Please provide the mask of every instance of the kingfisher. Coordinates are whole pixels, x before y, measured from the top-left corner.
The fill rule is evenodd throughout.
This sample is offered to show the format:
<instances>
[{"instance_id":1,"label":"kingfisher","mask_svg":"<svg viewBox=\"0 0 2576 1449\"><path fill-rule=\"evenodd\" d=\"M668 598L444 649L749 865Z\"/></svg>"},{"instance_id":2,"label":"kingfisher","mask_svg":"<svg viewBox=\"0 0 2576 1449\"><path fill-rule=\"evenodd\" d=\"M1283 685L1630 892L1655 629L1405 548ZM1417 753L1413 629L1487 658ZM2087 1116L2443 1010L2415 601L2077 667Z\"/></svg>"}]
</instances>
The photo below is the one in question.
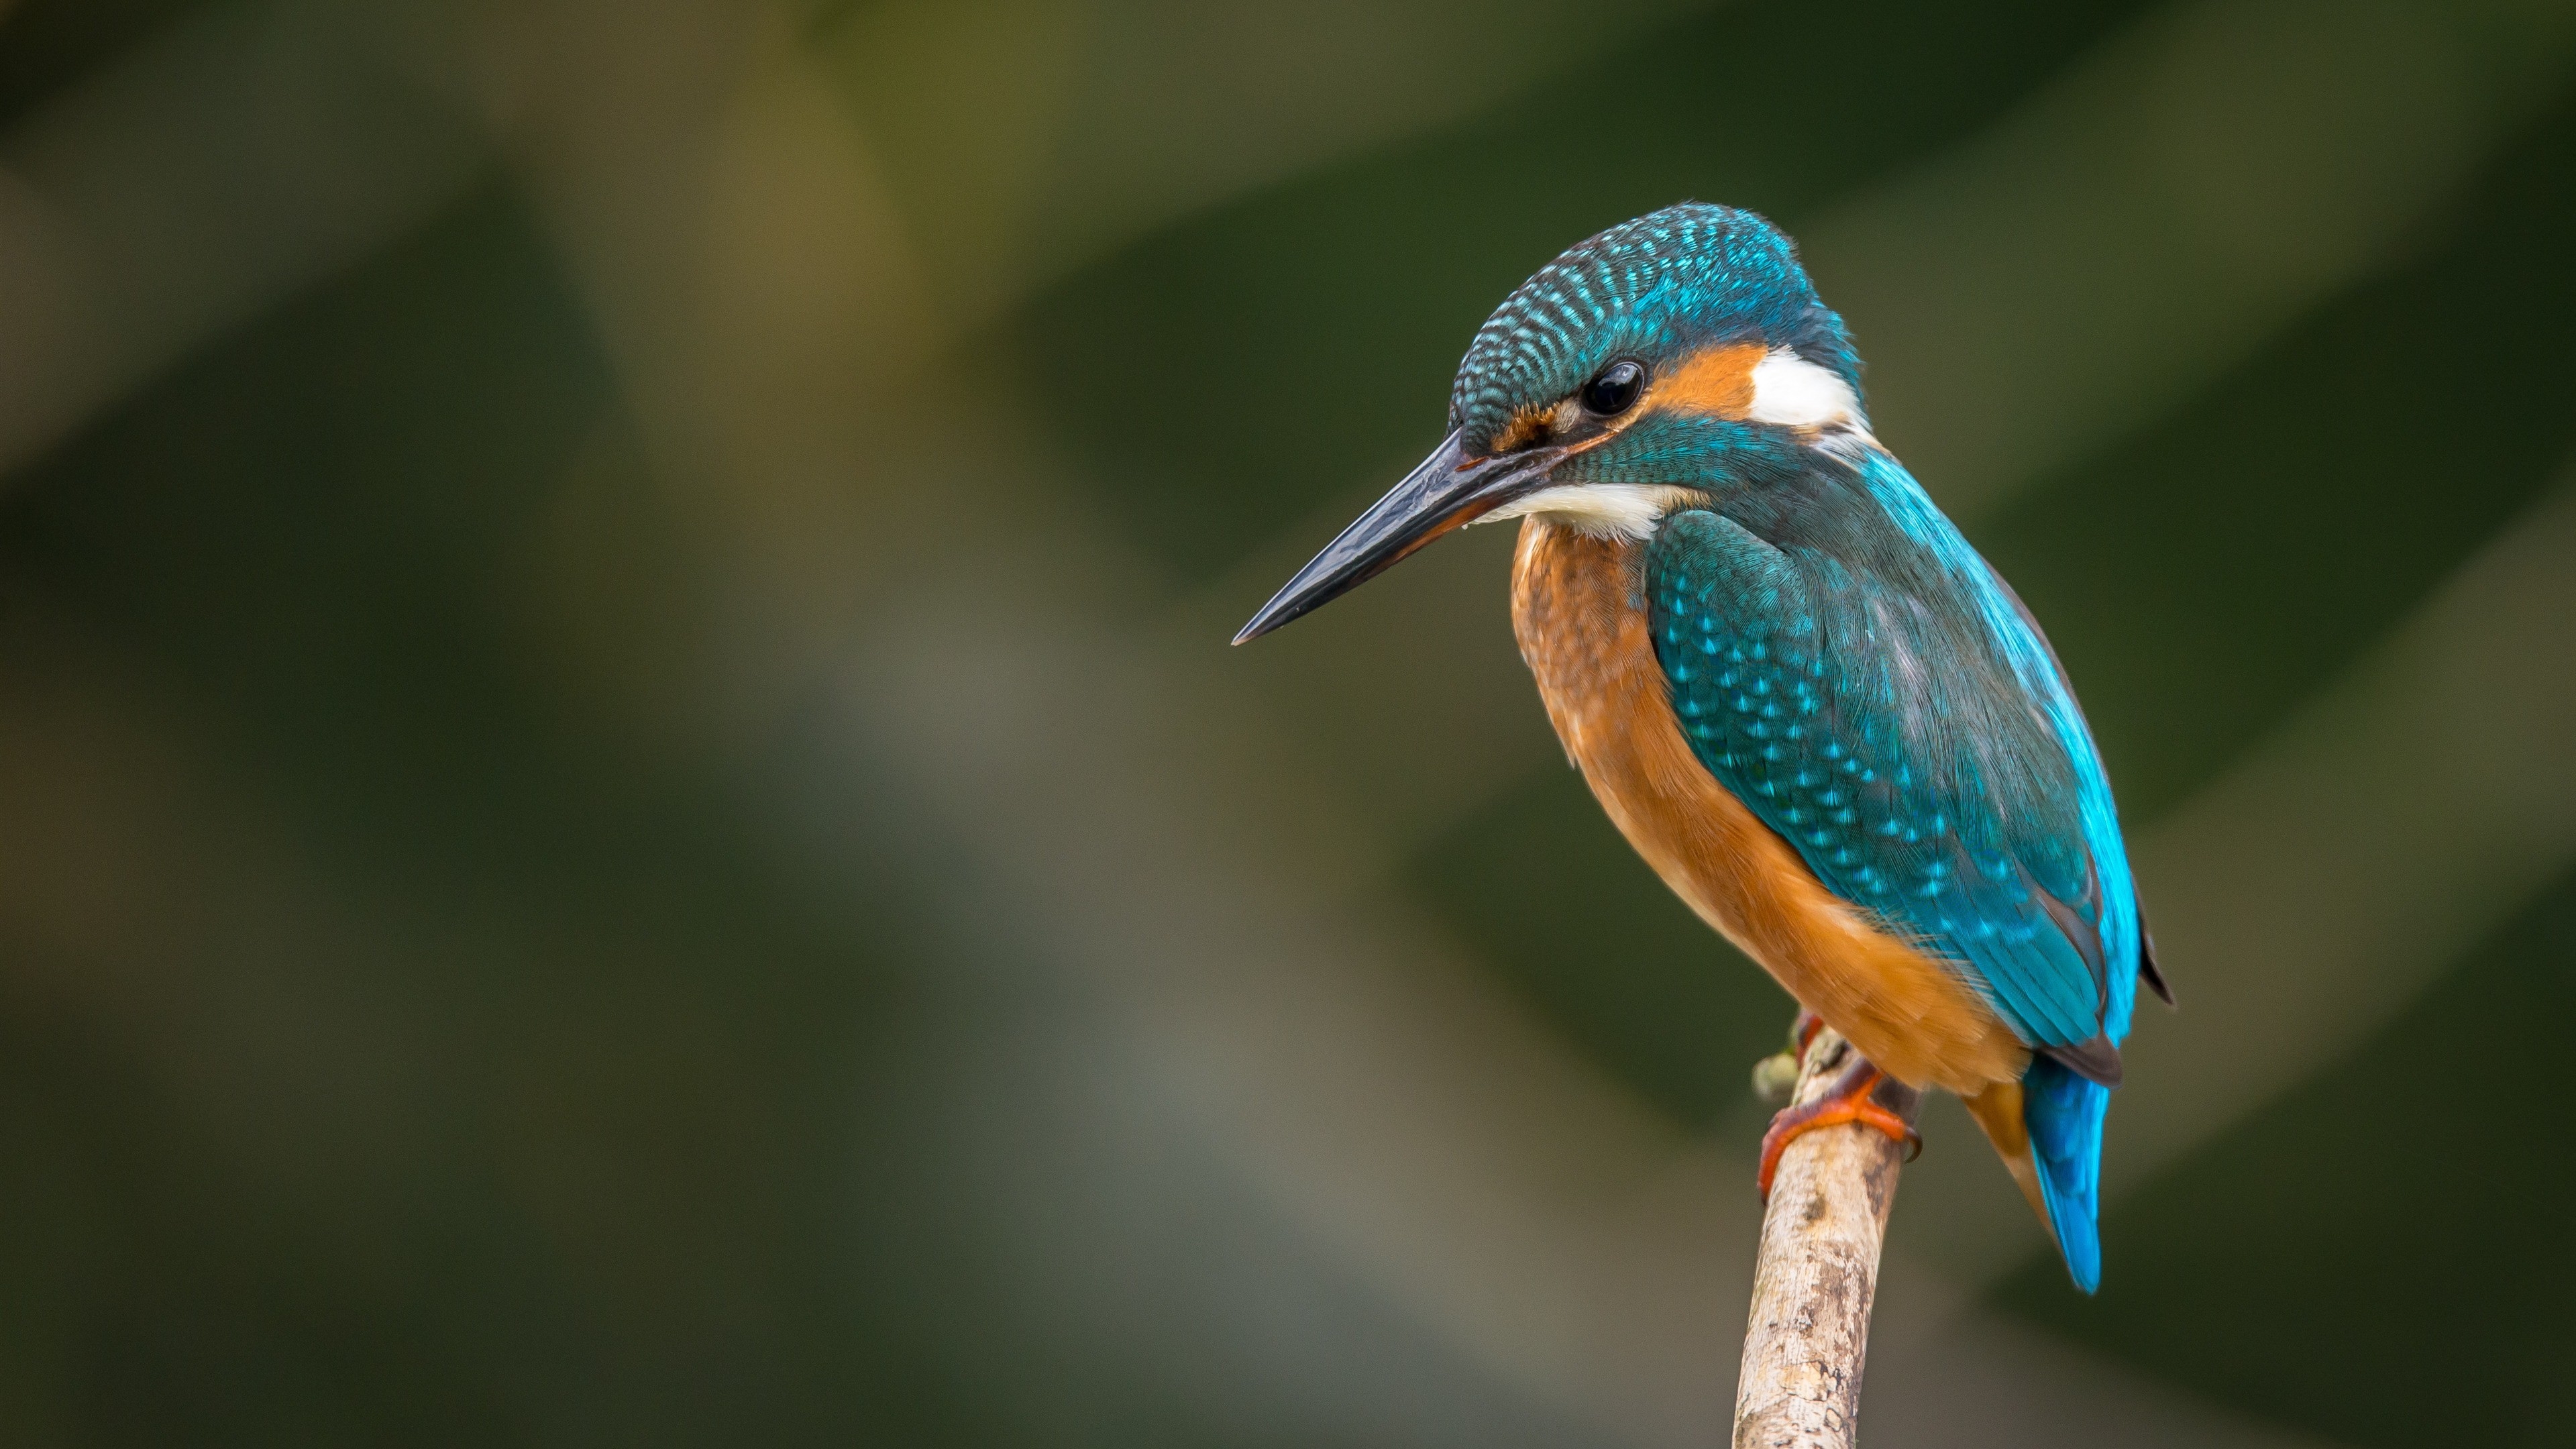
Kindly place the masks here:
<instances>
[{"instance_id":1,"label":"kingfisher","mask_svg":"<svg viewBox=\"0 0 2576 1449\"><path fill-rule=\"evenodd\" d=\"M1878 1090L1885 1080L1957 1094L1990 1140L2087 1294L2100 1283L2099 1172L2105 1120L2140 980L2171 1003L2147 933L2104 765L2064 670L2031 612L1870 430L1851 334L1817 295L1789 237L1750 210L1686 202L1609 229L1567 250L1512 293L1475 334L1455 378L1440 445L1291 579L1235 636L1238 645L1313 611L1461 525L1520 519L1510 593L1514 634L1563 747L1621 833L1673 891L1857 1052L1823 1100L1782 1112L1765 1136L1759 1182L1764 1194L1787 1142L1813 1128L1852 1121L1920 1146Z\"/></svg>"}]
</instances>

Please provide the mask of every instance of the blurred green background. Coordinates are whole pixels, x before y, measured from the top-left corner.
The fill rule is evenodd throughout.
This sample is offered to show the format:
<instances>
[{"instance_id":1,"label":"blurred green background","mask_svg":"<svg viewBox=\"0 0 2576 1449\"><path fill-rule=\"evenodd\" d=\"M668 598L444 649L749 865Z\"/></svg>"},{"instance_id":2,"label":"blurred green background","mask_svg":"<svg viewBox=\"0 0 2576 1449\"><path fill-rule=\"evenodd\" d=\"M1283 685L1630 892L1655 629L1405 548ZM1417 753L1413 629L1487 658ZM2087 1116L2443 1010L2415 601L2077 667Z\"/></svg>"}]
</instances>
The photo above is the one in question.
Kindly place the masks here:
<instances>
[{"instance_id":1,"label":"blurred green background","mask_svg":"<svg viewBox=\"0 0 2576 1449\"><path fill-rule=\"evenodd\" d=\"M60 1444L1696 1445L1723 1441L1756 1223L1748 1065L1779 1042L1791 1004L1661 892L1565 769L1510 644L1503 529L1472 531L1257 649L1223 642L1274 585L1436 438L1451 367L1486 310L1566 243L1684 196L1758 207L1790 229L1867 355L1878 428L2048 622L2112 762L2179 1013L2144 1012L2110 1130L2105 1291L2080 1299L1963 1114L1937 1103L1897 1207L1865 1406L1872 1445L2576 1444L2576 1167L2551 1040L2576 1007L2576 5L2536 0L1741 5L1020 0L17 0L0 11L0 1443Z\"/></svg>"}]
</instances>

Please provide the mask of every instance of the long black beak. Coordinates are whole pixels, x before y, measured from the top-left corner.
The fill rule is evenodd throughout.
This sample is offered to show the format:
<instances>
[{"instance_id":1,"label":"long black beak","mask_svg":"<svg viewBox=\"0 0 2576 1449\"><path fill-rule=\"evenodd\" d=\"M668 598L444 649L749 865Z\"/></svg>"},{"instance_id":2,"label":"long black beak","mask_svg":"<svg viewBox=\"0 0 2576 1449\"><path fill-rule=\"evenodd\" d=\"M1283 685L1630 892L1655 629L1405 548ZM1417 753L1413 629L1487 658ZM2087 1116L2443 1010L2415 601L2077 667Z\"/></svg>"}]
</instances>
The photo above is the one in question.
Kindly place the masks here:
<instances>
[{"instance_id":1,"label":"long black beak","mask_svg":"<svg viewBox=\"0 0 2576 1449\"><path fill-rule=\"evenodd\" d=\"M1354 521L1294 577L1237 633L1232 642L1238 645L1279 628L1373 578L1435 538L1542 484L1562 450L1547 448L1470 461L1465 458L1460 432L1453 431L1428 458Z\"/></svg>"}]
</instances>

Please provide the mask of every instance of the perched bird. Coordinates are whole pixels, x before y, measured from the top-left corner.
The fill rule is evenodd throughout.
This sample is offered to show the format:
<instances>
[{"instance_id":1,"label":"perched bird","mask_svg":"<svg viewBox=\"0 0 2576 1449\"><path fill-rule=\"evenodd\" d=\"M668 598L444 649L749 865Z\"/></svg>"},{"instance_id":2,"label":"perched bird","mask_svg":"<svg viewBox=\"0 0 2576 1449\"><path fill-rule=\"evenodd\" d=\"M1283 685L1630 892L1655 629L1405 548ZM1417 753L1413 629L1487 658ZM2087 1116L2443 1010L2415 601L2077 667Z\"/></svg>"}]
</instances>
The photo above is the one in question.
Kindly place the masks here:
<instances>
[{"instance_id":1,"label":"perched bird","mask_svg":"<svg viewBox=\"0 0 2576 1449\"><path fill-rule=\"evenodd\" d=\"M1783 1113L1764 1142L1763 1189L1787 1141L1813 1126L1858 1120L1906 1140L1912 1130L1871 1096L1884 1077L1962 1097L2055 1238L2076 1283L2099 1285L2098 1187L2104 1120L2139 979L2171 1001L2152 957L2105 769L2064 672L2028 610L1870 431L1846 325L1819 300L1788 239L1757 214L1685 203L1616 227L1571 248L1517 289L1475 334L1452 387L1447 435L1431 456L1331 542L1242 629L1238 645L1323 605L1451 529L1477 521L1522 519L1512 582L1513 628L1557 733L1612 820L1670 887L1862 1055L1825 1103Z\"/></svg>"}]
</instances>

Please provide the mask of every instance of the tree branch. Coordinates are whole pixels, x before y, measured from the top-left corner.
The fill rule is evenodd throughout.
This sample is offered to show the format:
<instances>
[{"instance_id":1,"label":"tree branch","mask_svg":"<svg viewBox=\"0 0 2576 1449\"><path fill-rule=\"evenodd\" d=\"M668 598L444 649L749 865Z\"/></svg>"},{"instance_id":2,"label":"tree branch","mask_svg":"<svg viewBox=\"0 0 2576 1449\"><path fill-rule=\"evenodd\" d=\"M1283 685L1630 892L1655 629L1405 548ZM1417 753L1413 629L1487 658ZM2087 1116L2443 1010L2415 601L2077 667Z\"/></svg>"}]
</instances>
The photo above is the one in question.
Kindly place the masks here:
<instances>
[{"instance_id":1,"label":"tree branch","mask_svg":"<svg viewBox=\"0 0 2576 1449\"><path fill-rule=\"evenodd\" d=\"M1883 1238L1906 1149L1881 1132L1855 1123L1813 1129L1792 1141L1781 1157L1764 1217L1740 1375L1732 1443L1738 1449L1850 1449L1854 1436L1869 1325ZM1851 1057L1851 1047L1831 1028L1820 1028L1797 1061L1793 1105L1805 1105L1825 1095ZM1919 1094L1890 1079L1878 1086L1877 1100L1911 1123L1919 1106ZM1786 1054L1757 1067L1756 1082L1788 1076L1792 1063Z\"/></svg>"}]
</instances>

